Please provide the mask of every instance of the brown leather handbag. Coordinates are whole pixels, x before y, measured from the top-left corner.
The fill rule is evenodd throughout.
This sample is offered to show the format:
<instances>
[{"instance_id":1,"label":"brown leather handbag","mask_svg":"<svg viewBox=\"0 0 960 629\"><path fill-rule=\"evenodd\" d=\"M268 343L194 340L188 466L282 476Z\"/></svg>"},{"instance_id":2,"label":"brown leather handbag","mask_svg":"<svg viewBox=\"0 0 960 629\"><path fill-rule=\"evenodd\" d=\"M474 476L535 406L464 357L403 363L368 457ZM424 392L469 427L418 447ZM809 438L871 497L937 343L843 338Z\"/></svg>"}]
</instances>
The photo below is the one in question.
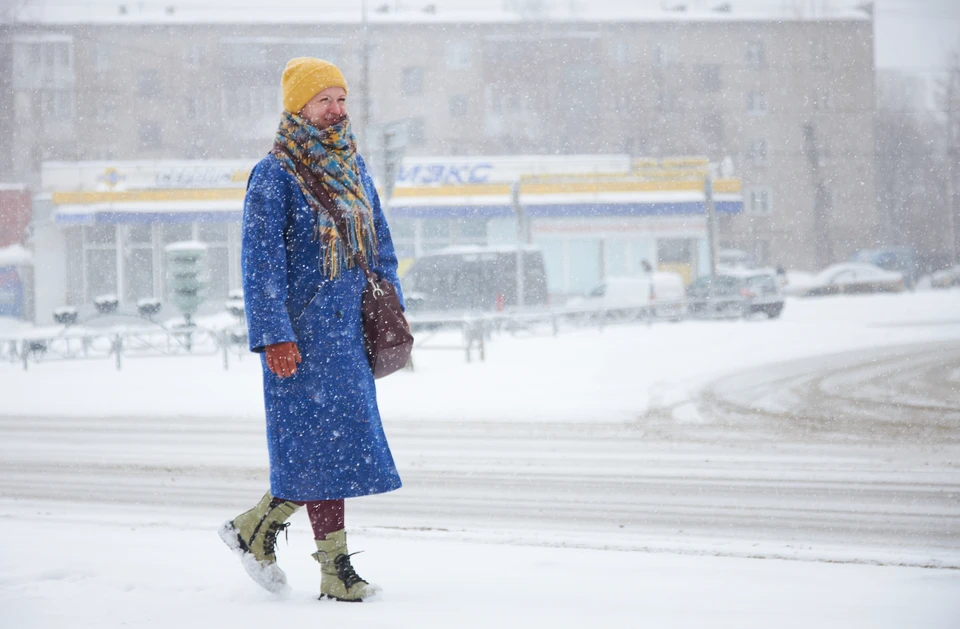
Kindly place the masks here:
<instances>
[{"instance_id":1,"label":"brown leather handbag","mask_svg":"<svg viewBox=\"0 0 960 629\"><path fill-rule=\"evenodd\" d=\"M374 377L378 379L391 374L408 364L411 354L414 340L408 323L403 313L395 286L389 280L379 277L371 271L363 257L355 250L351 250L351 254L366 276L367 282L361 297L361 309L366 351ZM282 154L291 159L300 177L334 220L335 225L347 247L351 247L348 238L343 237L346 233L346 224L342 213L318 178L278 142L270 152L279 158Z\"/></svg>"}]
</instances>

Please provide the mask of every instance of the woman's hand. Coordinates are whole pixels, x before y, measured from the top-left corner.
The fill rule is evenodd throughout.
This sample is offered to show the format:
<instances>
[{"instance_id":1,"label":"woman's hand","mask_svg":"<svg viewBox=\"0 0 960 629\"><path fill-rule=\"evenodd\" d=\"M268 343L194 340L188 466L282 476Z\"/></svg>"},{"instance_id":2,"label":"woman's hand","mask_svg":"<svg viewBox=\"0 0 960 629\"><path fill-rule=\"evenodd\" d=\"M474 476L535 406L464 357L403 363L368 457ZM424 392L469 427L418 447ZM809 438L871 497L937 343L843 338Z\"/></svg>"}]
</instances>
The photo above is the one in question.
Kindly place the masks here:
<instances>
[{"instance_id":1,"label":"woman's hand","mask_svg":"<svg viewBox=\"0 0 960 629\"><path fill-rule=\"evenodd\" d=\"M265 350L268 369L279 377L284 378L294 375L297 371L297 364L301 363L302 361L296 342L284 342L266 346Z\"/></svg>"}]
</instances>

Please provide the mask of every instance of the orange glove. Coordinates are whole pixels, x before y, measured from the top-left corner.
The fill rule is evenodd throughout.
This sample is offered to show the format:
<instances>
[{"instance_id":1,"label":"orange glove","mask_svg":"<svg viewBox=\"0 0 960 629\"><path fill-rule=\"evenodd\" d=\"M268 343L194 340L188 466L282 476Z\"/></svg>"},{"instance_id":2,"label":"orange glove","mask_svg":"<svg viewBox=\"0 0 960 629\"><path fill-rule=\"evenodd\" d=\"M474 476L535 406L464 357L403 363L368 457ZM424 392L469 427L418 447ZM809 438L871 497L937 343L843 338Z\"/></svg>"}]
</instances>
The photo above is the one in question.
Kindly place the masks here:
<instances>
[{"instance_id":1,"label":"orange glove","mask_svg":"<svg viewBox=\"0 0 960 629\"><path fill-rule=\"evenodd\" d=\"M302 361L296 342L284 342L266 346L265 350L268 369L279 377L284 378L294 375L297 371L297 364L301 363Z\"/></svg>"}]
</instances>

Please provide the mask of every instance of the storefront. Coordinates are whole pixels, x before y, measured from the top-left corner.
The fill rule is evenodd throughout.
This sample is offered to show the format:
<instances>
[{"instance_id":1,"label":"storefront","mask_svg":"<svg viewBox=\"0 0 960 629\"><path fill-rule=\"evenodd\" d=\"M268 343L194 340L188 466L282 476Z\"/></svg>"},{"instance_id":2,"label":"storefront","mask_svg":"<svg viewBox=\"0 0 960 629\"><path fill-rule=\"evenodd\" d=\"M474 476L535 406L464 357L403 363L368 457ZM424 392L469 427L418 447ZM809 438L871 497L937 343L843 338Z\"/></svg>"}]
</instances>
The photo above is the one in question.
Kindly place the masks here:
<instances>
[{"instance_id":1,"label":"storefront","mask_svg":"<svg viewBox=\"0 0 960 629\"><path fill-rule=\"evenodd\" d=\"M675 271L689 281L709 268L704 179L708 171L719 171L702 158L639 160L618 156L544 156L414 159L404 160L390 206L391 218L398 249L411 258L452 244L509 244L521 241L537 244L544 252L550 293L555 296L586 294L605 277L637 275L647 267ZM743 211L739 181L726 172L716 172L714 201L717 214L735 214Z\"/></svg>"},{"instance_id":2,"label":"storefront","mask_svg":"<svg viewBox=\"0 0 960 629\"><path fill-rule=\"evenodd\" d=\"M708 165L704 158L636 161L625 155L593 156L531 156L468 158L407 158L403 164L387 211L402 268L418 255L453 245L498 245L532 241L544 250L550 292L556 295L584 294L605 277L637 274L646 266L677 271L689 279L707 269L707 238L703 184ZM215 303L240 286L240 223L246 183L253 161L160 161L119 163L44 163L41 194L35 198L34 254L37 271L37 310L40 316L63 304L86 305L99 295L112 294L131 306L140 298L165 296L164 249L170 243L188 240L207 244L208 300ZM717 214L739 213L742 207L739 181L726 175L715 181Z\"/></svg>"},{"instance_id":3,"label":"storefront","mask_svg":"<svg viewBox=\"0 0 960 629\"><path fill-rule=\"evenodd\" d=\"M65 273L45 272L47 282L38 277L38 310L41 314L63 304L90 304L96 296L115 294L123 304L132 305L141 298L165 295L164 246L179 241L198 241L207 244L207 299L212 302L222 301L231 289L240 288L240 224L246 181L253 163L248 161L195 162L165 161L161 162L91 163L45 163L42 172L42 194L36 198L35 243L37 267L65 269Z\"/></svg>"}]
</instances>

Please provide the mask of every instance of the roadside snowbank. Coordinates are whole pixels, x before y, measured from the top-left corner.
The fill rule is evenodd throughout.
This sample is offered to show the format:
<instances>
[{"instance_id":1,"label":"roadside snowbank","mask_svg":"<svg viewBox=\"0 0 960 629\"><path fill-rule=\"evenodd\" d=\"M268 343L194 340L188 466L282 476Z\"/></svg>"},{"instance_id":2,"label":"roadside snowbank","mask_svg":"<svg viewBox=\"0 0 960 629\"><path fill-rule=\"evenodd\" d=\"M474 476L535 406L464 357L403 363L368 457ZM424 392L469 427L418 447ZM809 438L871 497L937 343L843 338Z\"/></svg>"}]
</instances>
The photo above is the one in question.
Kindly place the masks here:
<instances>
[{"instance_id":1,"label":"roadside snowbank","mask_svg":"<svg viewBox=\"0 0 960 629\"><path fill-rule=\"evenodd\" d=\"M382 412L387 421L472 419L490 421L629 422L652 409L674 406L694 397L707 382L739 370L789 360L852 350L960 338L960 290L889 295L789 300L781 320L717 321L625 325L563 333L559 337L497 335L487 345L486 362L466 362L462 351L414 351L416 372L401 372L377 383ZM249 353L225 371L219 356L127 359L119 372L110 359L39 363L24 371L19 364L0 365L5 394L0 401L0 414L26 416L263 417L260 361Z\"/></svg>"}]
</instances>

